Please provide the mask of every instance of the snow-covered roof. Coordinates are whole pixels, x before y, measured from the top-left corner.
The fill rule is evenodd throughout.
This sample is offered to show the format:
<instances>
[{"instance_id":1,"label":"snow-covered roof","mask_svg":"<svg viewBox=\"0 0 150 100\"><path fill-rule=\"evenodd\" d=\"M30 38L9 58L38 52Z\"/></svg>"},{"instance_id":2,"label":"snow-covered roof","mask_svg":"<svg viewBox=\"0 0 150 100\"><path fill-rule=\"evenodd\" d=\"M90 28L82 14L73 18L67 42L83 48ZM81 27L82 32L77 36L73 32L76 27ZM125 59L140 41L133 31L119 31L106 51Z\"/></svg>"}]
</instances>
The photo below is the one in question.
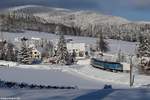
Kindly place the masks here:
<instances>
[{"instance_id":1,"label":"snow-covered roof","mask_svg":"<svg viewBox=\"0 0 150 100\"><path fill-rule=\"evenodd\" d=\"M35 45L33 44L29 44L29 48L35 48Z\"/></svg>"},{"instance_id":2,"label":"snow-covered roof","mask_svg":"<svg viewBox=\"0 0 150 100\"><path fill-rule=\"evenodd\" d=\"M70 42L72 43L67 43L67 49L69 50L78 49L82 51L85 51L86 47L85 43L76 43Z\"/></svg>"},{"instance_id":3,"label":"snow-covered roof","mask_svg":"<svg viewBox=\"0 0 150 100\"><path fill-rule=\"evenodd\" d=\"M41 40L41 38L32 37L31 40Z\"/></svg>"}]
</instances>

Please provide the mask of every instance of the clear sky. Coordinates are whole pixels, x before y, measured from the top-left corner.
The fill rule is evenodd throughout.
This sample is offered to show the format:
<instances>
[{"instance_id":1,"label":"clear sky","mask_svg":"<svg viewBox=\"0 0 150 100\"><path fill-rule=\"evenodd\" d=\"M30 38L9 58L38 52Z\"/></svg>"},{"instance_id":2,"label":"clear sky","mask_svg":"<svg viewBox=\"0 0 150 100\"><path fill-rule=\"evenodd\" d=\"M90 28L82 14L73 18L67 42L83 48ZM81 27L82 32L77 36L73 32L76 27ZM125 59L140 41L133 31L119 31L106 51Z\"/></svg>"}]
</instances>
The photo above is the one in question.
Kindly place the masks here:
<instances>
[{"instance_id":1,"label":"clear sky","mask_svg":"<svg viewBox=\"0 0 150 100\"><path fill-rule=\"evenodd\" d=\"M1 9L4 8L16 6L22 5L33 4L44 5L52 7L59 7L73 9L90 10L92 10L100 12L111 15L120 16L126 18L130 20L135 20L150 21L150 0L0 0L0 7Z\"/></svg>"}]
</instances>

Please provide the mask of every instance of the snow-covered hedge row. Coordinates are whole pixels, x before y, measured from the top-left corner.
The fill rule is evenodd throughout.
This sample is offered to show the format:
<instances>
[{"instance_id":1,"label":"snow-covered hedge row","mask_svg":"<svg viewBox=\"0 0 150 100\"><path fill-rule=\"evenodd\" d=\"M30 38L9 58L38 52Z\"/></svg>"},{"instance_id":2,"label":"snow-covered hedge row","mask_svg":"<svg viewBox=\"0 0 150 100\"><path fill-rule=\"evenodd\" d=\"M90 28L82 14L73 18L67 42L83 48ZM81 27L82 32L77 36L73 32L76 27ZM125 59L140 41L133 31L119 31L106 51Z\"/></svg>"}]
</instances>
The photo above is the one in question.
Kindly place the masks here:
<instances>
[{"instance_id":1,"label":"snow-covered hedge row","mask_svg":"<svg viewBox=\"0 0 150 100\"><path fill-rule=\"evenodd\" d=\"M0 80L0 88L20 88L33 89L75 89L78 87L74 87L68 86L69 87L61 86L53 86L47 85L49 86L41 85L32 84L22 83L12 82Z\"/></svg>"}]
</instances>

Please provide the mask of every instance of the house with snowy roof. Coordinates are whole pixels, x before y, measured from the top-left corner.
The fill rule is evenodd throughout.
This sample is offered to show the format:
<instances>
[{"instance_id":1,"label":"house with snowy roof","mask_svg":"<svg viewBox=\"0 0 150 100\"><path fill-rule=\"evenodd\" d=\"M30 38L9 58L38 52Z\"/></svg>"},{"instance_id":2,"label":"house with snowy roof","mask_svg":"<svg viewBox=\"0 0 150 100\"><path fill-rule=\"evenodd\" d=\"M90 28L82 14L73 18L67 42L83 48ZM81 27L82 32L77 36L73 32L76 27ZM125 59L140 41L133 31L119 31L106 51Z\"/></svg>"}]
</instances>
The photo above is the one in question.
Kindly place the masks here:
<instances>
[{"instance_id":1,"label":"house with snowy roof","mask_svg":"<svg viewBox=\"0 0 150 100\"><path fill-rule=\"evenodd\" d=\"M40 55L42 55L40 51L34 46L36 45L30 44L29 47L29 49L31 53L31 60L32 64L38 64L42 62L42 56Z\"/></svg>"},{"instance_id":2,"label":"house with snowy roof","mask_svg":"<svg viewBox=\"0 0 150 100\"><path fill-rule=\"evenodd\" d=\"M65 44L67 45L67 49L69 53L73 53L75 51L77 59L78 58L84 58L88 56L89 54L90 48L89 50L89 45L88 45L84 43L68 42L70 43Z\"/></svg>"}]
</instances>

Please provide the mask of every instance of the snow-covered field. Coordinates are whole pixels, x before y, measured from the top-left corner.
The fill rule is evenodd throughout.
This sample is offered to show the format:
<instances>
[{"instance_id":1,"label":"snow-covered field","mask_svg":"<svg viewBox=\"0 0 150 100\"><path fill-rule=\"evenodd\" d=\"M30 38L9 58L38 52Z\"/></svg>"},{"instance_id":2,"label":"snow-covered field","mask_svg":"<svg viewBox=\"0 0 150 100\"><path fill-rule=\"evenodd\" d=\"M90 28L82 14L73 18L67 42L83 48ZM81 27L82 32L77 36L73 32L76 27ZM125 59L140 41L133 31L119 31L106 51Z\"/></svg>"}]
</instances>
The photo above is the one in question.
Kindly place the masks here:
<instances>
[{"instance_id":1,"label":"snow-covered field","mask_svg":"<svg viewBox=\"0 0 150 100\"><path fill-rule=\"evenodd\" d=\"M121 51L127 54L134 54L136 48L136 44L138 43L134 42L130 42L118 40L113 40L109 39L107 40L109 44L110 50L108 53L112 53L113 54L118 52L119 50L120 48L121 50ZM4 33L4 36L7 40L14 41L15 38L18 37L22 37L24 36L28 38L34 37L37 38L45 38L49 40L56 41L58 40L59 36L57 35L52 34L43 32L36 32L32 31L28 31L24 33ZM73 41L81 43L85 43L91 45L95 45L96 43L96 38L87 37L75 36L66 36L66 38L71 39L73 39Z\"/></svg>"},{"instance_id":2,"label":"snow-covered field","mask_svg":"<svg viewBox=\"0 0 150 100\"><path fill-rule=\"evenodd\" d=\"M80 60L77 65L68 66L52 65L21 65L11 66L12 61L11 63L10 61L10 67L8 68L7 66L5 67L0 68L0 79L8 81L21 82L23 82L33 84L51 85L66 86L76 86L80 89L99 89L103 88L105 84L110 84L114 87L113 88L119 89L117 88L128 88L129 86L129 73L115 73L102 70L94 68L89 64L89 59L85 60ZM135 74L135 79L133 87L143 87L143 85L149 85L150 83L149 84L150 77L148 76L141 75Z\"/></svg>"},{"instance_id":3,"label":"snow-covered field","mask_svg":"<svg viewBox=\"0 0 150 100\"><path fill-rule=\"evenodd\" d=\"M8 81L21 82L23 82L31 84L47 85L58 86L76 86L80 89L101 89L103 88L105 84L112 84L113 88L125 88L129 86L125 85L121 85L113 83L101 81L96 79L94 79L83 74L83 75L76 72L75 73L75 69L71 68L60 68L62 67L54 68L39 68L37 65L37 68L33 67L29 68L26 68L26 66L19 66L22 68L0 68L0 79Z\"/></svg>"}]
</instances>

